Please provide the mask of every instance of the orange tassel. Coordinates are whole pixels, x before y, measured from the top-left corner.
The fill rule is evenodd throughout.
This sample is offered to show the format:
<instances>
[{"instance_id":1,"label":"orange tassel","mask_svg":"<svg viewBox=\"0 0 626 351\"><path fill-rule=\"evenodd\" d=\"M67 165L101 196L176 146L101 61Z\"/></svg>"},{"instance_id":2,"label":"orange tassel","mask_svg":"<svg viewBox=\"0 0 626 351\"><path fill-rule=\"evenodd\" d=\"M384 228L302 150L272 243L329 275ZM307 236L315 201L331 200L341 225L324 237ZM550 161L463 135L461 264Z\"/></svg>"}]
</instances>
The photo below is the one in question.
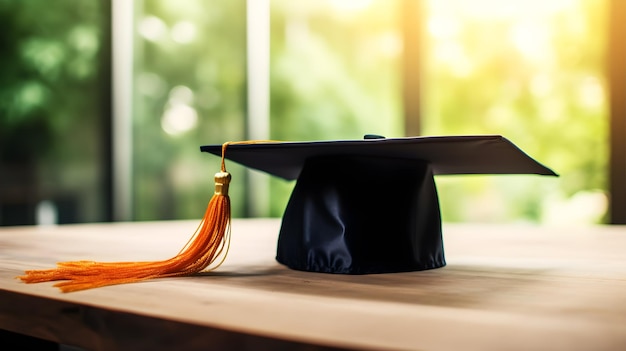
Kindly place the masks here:
<instances>
[{"instance_id":1,"label":"orange tassel","mask_svg":"<svg viewBox=\"0 0 626 351\"><path fill-rule=\"evenodd\" d=\"M193 236L178 254L174 257L163 261L129 262L104 262L82 261L60 262L55 269L37 270L27 270L23 276L17 277L27 283L35 283L53 281L63 281L53 285L63 292L70 292L111 285L129 283L157 278L192 275L205 269L212 264L221 256L221 261L208 270L215 269L223 263L230 245L230 233L231 211L228 189L231 177L225 168L224 156L227 145L233 144L229 142L222 145L222 154L221 171L215 175L215 192L208 205L201 222ZM237 142L236 144L251 143L256 142Z\"/></svg>"}]
</instances>

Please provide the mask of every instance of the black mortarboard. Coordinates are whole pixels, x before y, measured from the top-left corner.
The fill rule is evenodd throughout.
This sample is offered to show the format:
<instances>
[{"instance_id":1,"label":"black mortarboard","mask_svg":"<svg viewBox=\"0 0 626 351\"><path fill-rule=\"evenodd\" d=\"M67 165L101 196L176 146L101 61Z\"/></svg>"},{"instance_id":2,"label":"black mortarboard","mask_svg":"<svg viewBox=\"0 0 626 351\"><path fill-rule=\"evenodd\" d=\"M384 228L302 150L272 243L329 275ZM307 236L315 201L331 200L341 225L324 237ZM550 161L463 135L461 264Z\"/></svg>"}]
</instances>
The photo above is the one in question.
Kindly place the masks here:
<instances>
[{"instance_id":1,"label":"black mortarboard","mask_svg":"<svg viewBox=\"0 0 626 351\"><path fill-rule=\"evenodd\" d=\"M454 174L522 174L557 175L553 171L534 160L502 136L448 136L397 138L368 137L364 140L297 142L270 142L229 145L224 157L247 167L259 170L289 180L298 179L284 213L277 246L277 260L289 267L298 270L333 273L361 274L411 271L437 268L445 265L438 197L433 175ZM202 151L222 156L223 145L201 146Z\"/></svg>"}]
</instances>

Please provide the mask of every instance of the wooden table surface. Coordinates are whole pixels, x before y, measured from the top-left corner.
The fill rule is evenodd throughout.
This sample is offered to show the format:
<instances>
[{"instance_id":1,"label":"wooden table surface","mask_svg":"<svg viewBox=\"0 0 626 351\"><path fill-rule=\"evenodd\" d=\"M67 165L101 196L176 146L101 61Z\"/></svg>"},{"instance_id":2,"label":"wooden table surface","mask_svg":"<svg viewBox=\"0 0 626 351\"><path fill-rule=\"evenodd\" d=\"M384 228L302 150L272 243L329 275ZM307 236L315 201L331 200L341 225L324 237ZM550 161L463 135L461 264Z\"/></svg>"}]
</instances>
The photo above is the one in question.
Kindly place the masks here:
<instances>
[{"instance_id":1,"label":"wooden table surface","mask_svg":"<svg viewBox=\"0 0 626 351\"><path fill-rule=\"evenodd\" d=\"M0 329L94 350L153 350L157 349L196 350L218 349L275 350L351 349L388 350L626 350L626 226L548 227L522 225L444 225L444 242L448 266L439 269L419 272L355 276L300 272L287 269L274 260L279 220L275 219L234 220L231 250L225 263L216 271L192 277L162 279L64 294L52 287L52 283L25 284L15 278L27 269L50 268L58 261L89 259L105 261L166 259L176 254L195 230L198 221L151 222L0 228Z\"/></svg>"}]
</instances>

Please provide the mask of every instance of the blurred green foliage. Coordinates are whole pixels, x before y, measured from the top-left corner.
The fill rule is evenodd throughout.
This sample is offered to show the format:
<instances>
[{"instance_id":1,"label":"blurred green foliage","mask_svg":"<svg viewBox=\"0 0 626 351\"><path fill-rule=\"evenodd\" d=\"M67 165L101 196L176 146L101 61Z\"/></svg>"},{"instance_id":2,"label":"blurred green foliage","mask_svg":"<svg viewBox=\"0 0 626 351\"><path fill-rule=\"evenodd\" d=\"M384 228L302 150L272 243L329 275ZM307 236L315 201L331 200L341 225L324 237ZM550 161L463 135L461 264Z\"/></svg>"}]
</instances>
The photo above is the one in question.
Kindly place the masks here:
<instances>
[{"instance_id":1,"label":"blurred green foliage","mask_svg":"<svg viewBox=\"0 0 626 351\"><path fill-rule=\"evenodd\" d=\"M437 177L444 221L512 221L549 222L562 220L601 221L605 212L607 167L607 118L604 70L606 1L582 0L560 1L424 0L423 130L426 135L503 134L531 155L562 175L558 180L532 176L466 176ZM200 217L212 192L212 178L220 160L197 150L200 145L246 138L246 0L135 0L134 49L133 112L133 157L134 219L147 220ZM110 67L108 1L58 0L54 2L0 0L0 20L9 29L0 33L0 152L5 163L31 159L43 188L80 195L79 207L88 209L83 221L103 219L97 209L105 180L102 166L107 155L105 135ZM401 38L401 0L346 1L332 0L271 0L271 59L270 63L271 139L281 140L359 139L370 133L394 137L403 136L401 55L403 46L418 38ZM271 216L281 216L294 183L271 179ZM228 167L235 176L232 193L235 216L245 216L245 171L235 165Z\"/></svg>"},{"instance_id":2,"label":"blurred green foliage","mask_svg":"<svg viewBox=\"0 0 626 351\"><path fill-rule=\"evenodd\" d=\"M145 0L137 10L136 81L134 140L135 218L141 220L175 218L198 218L211 194L212 173L217 167L217 158L193 152L201 145L245 138L245 16L245 1L187 1L183 7L166 0ZM367 19L372 21L372 27L363 32L362 17L354 17L346 24L342 18L332 18L333 14L327 3L314 1L288 2L273 1L271 9L271 138L279 140L301 140L347 138L359 138L368 133L399 135L402 129L399 110L397 65L399 45L397 34L395 2L382 3L367 11ZM178 132L167 132L168 126L164 123L178 87L186 87L193 98L186 104L198 114L194 127ZM245 215L245 172L234 164L228 166L233 175L233 212L236 217ZM271 216L281 216L293 183L271 179ZM181 43L173 39L175 27L183 22L192 24L197 34L192 41ZM292 17L294 11L305 17L297 20ZM180 121L185 113L171 115Z\"/></svg>"},{"instance_id":3,"label":"blurred green foliage","mask_svg":"<svg viewBox=\"0 0 626 351\"><path fill-rule=\"evenodd\" d=\"M0 31L0 42L2 46L0 85L0 140L12 147L4 147L3 151L16 148L46 154L58 147L63 147L62 143L50 143L51 138L59 137L71 132L89 130L86 125L95 121L99 114L91 112L100 108L97 90L99 86L97 81L101 66L97 56L101 51L101 43L106 30L103 26L102 5L97 1L79 1L65 0L57 1L47 9L44 1L22 1L2 0L0 4L0 20L8 30ZM37 138L27 138L29 128L36 130ZM65 155L68 149L59 150L58 156ZM83 93L87 91L95 92L90 95ZM78 96L89 96L82 99Z\"/></svg>"},{"instance_id":4,"label":"blurred green foliage","mask_svg":"<svg viewBox=\"0 0 626 351\"><path fill-rule=\"evenodd\" d=\"M0 177L0 203L7 208L14 205L30 207L43 200L62 201L70 204L76 213L68 216L69 221L100 221L106 218L104 206L106 179L101 170L106 162L105 136L101 129L107 125L109 98L108 68L110 51L106 41L109 36L108 9L102 1L85 1L61 0L52 2L33 0L26 1L0 0L0 22L4 25L0 35Z\"/></svg>"},{"instance_id":5,"label":"blurred green foliage","mask_svg":"<svg viewBox=\"0 0 626 351\"><path fill-rule=\"evenodd\" d=\"M285 0L273 0L271 4L271 47L270 80L271 108L271 138L278 140L316 140L361 139L366 134L376 134L392 137L403 136L403 128L401 90L400 53L402 49L399 21L399 1L385 1L363 2L361 7L345 8L341 2L304 0L296 2ZM294 183L272 178L271 183L271 215L281 217Z\"/></svg>"},{"instance_id":6,"label":"blurred green foliage","mask_svg":"<svg viewBox=\"0 0 626 351\"><path fill-rule=\"evenodd\" d=\"M328 1L298 1L273 0L271 4L271 117L272 137L281 140L324 140L361 138L365 134L372 133L398 135L402 133L403 123L401 116L399 57L401 46L397 9L398 1L378 1L356 13L343 13Z\"/></svg>"},{"instance_id":7,"label":"blurred green foliage","mask_svg":"<svg viewBox=\"0 0 626 351\"><path fill-rule=\"evenodd\" d=\"M606 2L583 0L564 2L511 1L506 3L484 0L480 2L493 6L480 11L458 0L429 1L428 39L424 83L424 129L426 134L500 134L507 137L532 156L552 168L562 176L558 180L532 177L494 177L439 179L444 218L450 221L501 221L522 220L535 222L602 221L606 208L608 144L607 137L608 123L605 81ZM586 204L577 205L571 202L576 196L588 194Z\"/></svg>"},{"instance_id":8,"label":"blurred green foliage","mask_svg":"<svg viewBox=\"0 0 626 351\"><path fill-rule=\"evenodd\" d=\"M606 200L607 122L603 72L605 2L582 0L546 4L536 1L479 1L471 5L459 0L425 1L425 55L423 59L423 130L426 135L502 134L540 161L562 174L557 180L532 176L482 176L438 177L443 216L445 221L514 221L547 222L573 209L586 221L601 221ZM157 39L141 39L137 55L139 97L135 123L135 172L138 219L198 216L190 208L197 207L210 183L198 169L213 169L188 151L197 145L244 137L244 110L245 4L241 2L188 2L183 8L165 0L143 1L143 12L136 17L139 25L157 16L165 33ZM272 0L271 5L271 57L270 66L271 138L277 140L310 140L357 139L370 132L391 137L403 136L401 69L402 45L411 45L412 37L403 44L400 31L401 1L302 1ZM176 136L164 132L162 120L175 86L187 86L194 94L193 108L198 112L198 126ZM281 216L294 183L271 178L271 216ZM170 39L174 28L179 21L192 22L202 36L185 46ZM141 93L142 80L152 77L164 88ZM202 101L217 101L211 108L202 105ZM235 215L244 215L243 208L235 208ZM199 94L208 90L221 97ZM244 189L242 182L232 189Z\"/></svg>"},{"instance_id":9,"label":"blurred green foliage","mask_svg":"<svg viewBox=\"0 0 626 351\"><path fill-rule=\"evenodd\" d=\"M213 192L213 175L219 168L219 158L199 152L199 146L244 138L246 61L245 36L245 0L190 0L183 2L160 0L146 0L136 3L135 73L134 84L133 151L134 218L138 220L200 218ZM234 177L231 194L235 216L243 213L244 177ZM245 174L234 165L228 169L235 174Z\"/></svg>"},{"instance_id":10,"label":"blurred green foliage","mask_svg":"<svg viewBox=\"0 0 626 351\"><path fill-rule=\"evenodd\" d=\"M501 134L511 140L532 156L562 174L559 179L530 176L437 176L444 221L506 221L559 222L576 221L591 222L602 221L606 210L607 126L604 73L605 2L584 0L550 3L535 1L425 1L425 44L423 62L423 130L425 135ZM287 140L357 138L368 132L392 136L403 136L402 123L399 58L402 39L398 37L400 2L388 1L362 2L363 8L344 9L339 1L299 1L297 5L292 2L274 0L272 4L272 138ZM273 180L273 215L280 215L292 185ZM413 38L406 38L404 45L411 45Z\"/></svg>"}]
</instances>

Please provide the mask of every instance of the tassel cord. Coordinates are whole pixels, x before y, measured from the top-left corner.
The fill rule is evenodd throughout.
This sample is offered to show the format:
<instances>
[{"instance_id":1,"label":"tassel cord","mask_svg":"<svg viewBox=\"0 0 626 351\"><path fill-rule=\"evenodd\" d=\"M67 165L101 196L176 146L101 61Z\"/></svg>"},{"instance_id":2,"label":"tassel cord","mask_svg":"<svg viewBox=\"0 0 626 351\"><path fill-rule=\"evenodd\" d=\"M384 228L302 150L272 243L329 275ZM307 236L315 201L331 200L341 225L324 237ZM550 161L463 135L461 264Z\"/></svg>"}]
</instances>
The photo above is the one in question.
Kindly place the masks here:
<instances>
[{"instance_id":1,"label":"tassel cord","mask_svg":"<svg viewBox=\"0 0 626 351\"><path fill-rule=\"evenodd\" d=\"M203 220L193 237L183 249L174 257L165 261L149 262L100 262L86 261L60 262L57 269L27 271L25 276L20 277L24 282L31 283L60 280L68 280L54 285L66 292L80 290L92 287L119 284L161 277L168 277L188 275L196 273L203 270L207 267L229 247L230 240L230 222L223 223L215 219L226 217L230 220L229 199L225 196L215 196L212 200L216 204L209 204ZM222 255L222 259L214 269L223 263L226 255ZM212 229L212 223L219 223ZM216 235L223 232L224 236Z\"/></svg>"},{"instance_id":2,"label":"tassel cord","mask_svg":"<svg viewBox=\"0 0 626 351\"><path fill-rule=\"evenodd\" d=\"M202 219L192 236L178 253L172 258L160 261L116 262L72 261L58 263L55 269L27 270L24 275L17 277L26 283L35 283L53 281L61 281L53 285L63 292L70 292L111 285L136 282L156 278L192 275L201 271L215 269L223 263L230 247L231 215L231 206L228 191L230 176L225 167L225 153L228 145L251 144L274 142L270 140L258 140L254 141L227 142L222 145L221 172L216 175L216 191L209 203ZM209 267L220 257L222 258L213 266Z\"/></svg>"}]
</instances>

